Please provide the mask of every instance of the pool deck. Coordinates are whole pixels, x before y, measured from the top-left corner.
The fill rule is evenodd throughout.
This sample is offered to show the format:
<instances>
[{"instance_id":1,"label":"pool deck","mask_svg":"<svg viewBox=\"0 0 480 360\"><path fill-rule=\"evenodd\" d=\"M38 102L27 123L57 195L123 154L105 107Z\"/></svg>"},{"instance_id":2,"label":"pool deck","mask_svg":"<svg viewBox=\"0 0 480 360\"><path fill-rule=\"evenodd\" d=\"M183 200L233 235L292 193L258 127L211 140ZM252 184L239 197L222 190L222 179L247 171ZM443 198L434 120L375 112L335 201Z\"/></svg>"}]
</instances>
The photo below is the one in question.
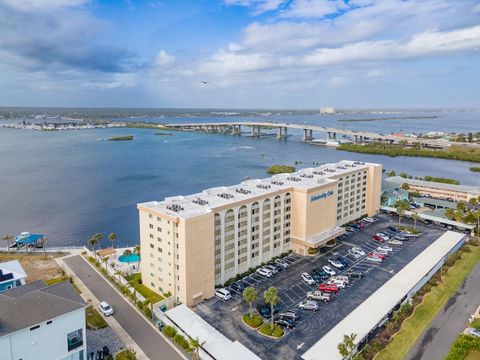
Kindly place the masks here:
<instances>
[{"instance_id":1,"label":"pool deck","mask_svg":"<svg viewBox=\"0 0 480 360\"><path fill-rule=\"evenodd\" d=\"M120 256L124 255L124 251L128 249L128 250L133 251L133 247L126 248L119 248L115 249L115 253L109 256L109 262L112 267L116 270L120 271L128 276L132 274L140 271L141 262L136 261L130 262L121 262L119 259Z\"/></svg>"}]
</instances>

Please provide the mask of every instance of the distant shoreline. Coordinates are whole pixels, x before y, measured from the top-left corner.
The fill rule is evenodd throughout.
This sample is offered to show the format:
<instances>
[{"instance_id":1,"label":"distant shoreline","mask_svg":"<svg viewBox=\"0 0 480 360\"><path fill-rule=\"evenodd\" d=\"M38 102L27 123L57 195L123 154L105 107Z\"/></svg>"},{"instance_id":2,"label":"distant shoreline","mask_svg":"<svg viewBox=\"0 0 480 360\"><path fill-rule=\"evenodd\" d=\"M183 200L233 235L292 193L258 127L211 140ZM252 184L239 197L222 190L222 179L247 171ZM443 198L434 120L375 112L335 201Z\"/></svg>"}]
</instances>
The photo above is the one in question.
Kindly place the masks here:
<instances>
[{"instance_id":1,"label":"distant shoreline","mask_svg":"<svg viewBox=\"0 0 480 360\"><path fill-rule=\"evenodd\" d=\"M392 117L374 118L354 119L340 119L336 121L338 122L368 122L377 121L398 120L408 120L429 119L433 119L438 118L440 117L436 115L433 115L429 116L417 116L397 117Z\"/></svg>"}]
</instances>

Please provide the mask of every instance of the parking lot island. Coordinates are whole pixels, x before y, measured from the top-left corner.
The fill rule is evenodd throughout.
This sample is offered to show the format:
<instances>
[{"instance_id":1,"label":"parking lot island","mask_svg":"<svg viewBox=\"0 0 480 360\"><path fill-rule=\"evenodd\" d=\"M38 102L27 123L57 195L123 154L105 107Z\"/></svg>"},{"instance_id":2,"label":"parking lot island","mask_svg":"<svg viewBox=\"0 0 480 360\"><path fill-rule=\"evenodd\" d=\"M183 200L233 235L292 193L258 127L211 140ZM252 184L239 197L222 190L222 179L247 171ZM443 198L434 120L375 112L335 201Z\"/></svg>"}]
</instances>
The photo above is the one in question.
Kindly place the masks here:
<instances>
[{"instance_id":1,"label":"parking lot island","mask_svg":"<svg viewBox=\"0 0 480 360\"><path fill-rule=\"evenodd\" d=\"M342 161L334 164L325 164L315 168L306 168L290 174L278 174L266 179L247 180L238 185L208 189L194 195L170 197L163 200L138 204L140 224L141 257L148 260L142 266L143 284L155 291L170 292L176 301L191 307L214 296L216 286L221 286L229 280L289 251L303 256L323 249L328 242L342 235L346 230L341 226L363 216L378 214L380 207L382 165L355 161Z\"/></svg>"}]
</instances>

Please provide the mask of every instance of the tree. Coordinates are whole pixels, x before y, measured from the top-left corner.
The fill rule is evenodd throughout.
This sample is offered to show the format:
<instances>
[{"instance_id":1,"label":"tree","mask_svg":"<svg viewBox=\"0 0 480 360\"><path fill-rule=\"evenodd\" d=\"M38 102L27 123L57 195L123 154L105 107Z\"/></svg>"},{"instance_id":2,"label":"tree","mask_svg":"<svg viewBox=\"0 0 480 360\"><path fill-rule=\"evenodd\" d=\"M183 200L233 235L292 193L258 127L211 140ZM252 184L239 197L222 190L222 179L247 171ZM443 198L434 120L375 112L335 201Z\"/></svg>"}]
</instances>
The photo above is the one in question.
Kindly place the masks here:
<instances>
[{"instance_id":1,"label":"tree","mask_svg":"<svg viewBox=\"0 0 480 360\"><path fill-rule=\"evenodd\" d=\"M93 236L87 241L88 245L90 245L94 254L95 258L97 257L96 248L96 246L98 242L97 238L94 236Z\"/></svg>"},{"instance_id":2,"label":"tree","mask_svg":"<svg viewBox=\"0 0 480 360\"><path fill-rule=\"evenodd\" d=\"M401 187L402 189L408 191L410 188L409 184L407 183L403 183Z\"/></svg>"},{"instance_id":3,"label":"tree","mask_svg":"<svg viewBox=\"0 0 480 360\"><path fill-rule=\"evenodd\" d=\"M466 205L465 202L458 202L456 206L458 211L463 213L466 209Z\"/></svg>"},{"instance_id":4,"label":"tree","mask_svg":"<svg viewBox=\"0 0 480 360\"><path fill-rule=\"evenodd\" d=\"M404 213L410 208L409 202L406 200L400 200L396 202L395 207L396 208L399 219L399 226L401 223L401 218Z\"/></svg>"},{"instance_id":5,"label":"tree","mask_svg":"<svg viewBox=\"0 0 480 360\"><path fill-rule=\"evenodd\" d=\"M10 241L14 239L12 235L10 234L6 234L2 237L2 241L3 240L7 242L7 251L10 252Z\"/></svg>"},{"instance_id":6,"label":"tree","mask_svg":"<svg viewBox=\"0 0 480 360\"><path fill-rule=\"evenodd\" d=\"M387 176L389 177L393 177L396 176L396 172L393 170L389 172L388 172Z\"/></svg>"},{"instance_id":7,"label":"tree","mask_svg":"<svg viewBox=\"0 0 480 360\"><path fill-rule=\"evenodd\" d=\"M120 275L121 277L122 273L120 270L116 270L114 273L115 276L117 276L119 284L121 284Z\"/></svg>"},{"instance_id":8,"label":"tree","mask_svg":"<svg viewBox=\"0 0 480 360\"><path fill-rule=\"evenodd\" d=\"M113 232L108 235L109 241L111 242L112 250L114 247L114 242L115 242L117 238L116 233L113 233Z\"/></svg>"},{"instance_id":9,"label":"tree","mask_svg":"<svg viewBox=\"0 0 480 360\"><path fill-rule=\"evenodd\" d=\"M417 221L421 220L420 219L420 215L416 212L413 212L411 217L414 223L414 225L413 229L416 230Z\"/></svg>"},{"instance_id":10,"label":"tree","mask_svg":"<svg viewBox=\"0 0 480 360\"><path fill-rule=\"evenodd\" d=\"M257 298L257 293L254 287L250 286L246 288L245 288L242 294L244 300L248 303L249 307L249 315L251 319L253 316L252 304Z\"/></svg>"},{"instance_id":11,"label":"tree","mask_svg":"<svg viewBox=\"0 0 480 360\"><path fill-rule=\"evenodd\" d=\"M270 286L264 293L264 300L267 305L270 305L271 319L271 329L273 329L274 323L274 306L278 303L279 297L278 299L277 288Z\"/></svg>"},{"instance_id":12,"label":"tree","mask_svg":"<svg viewBox=\"0 0 480 360\"><path fill-rule=\"evenodd\" d=\"M189 345L193 352L192 355L192 359L197 360L199 359L199 352L206 342L207 341L200 342L200 341L197 336L194 340L192 337L189 341Z\"/></svg>"},{"instance_id":13,"label":"tree","mask_svg":"<svg viewBox=\"0 0 480 360\"><path fill-rule=\"evenodd\" d=\"M140 258L140 256L141 248L139 244L137 244L134 248L133 253L138 255L137 265L137 269L139 268Z\"/></svg>"},{"instance_id":14,"label":"tree","mask_svg":"<svg viewBox=\"0 0 480 360\"><path fill-rule=\"evenodd\" d=\"M474 206L477 206L478 205L478 201L477 198L470 198L469 201L470 204Z\"/></svg>"},{"instance_id":15,"label":"tree","mask_svg":"<svg viewBox=\"0 0 480 360\"><path fill-rule=\"evenodd\" d=\"M449 219L454 219L456 215L456 211L455 210L451 208L447 208L445 211L445 216Z\"/></svg>"},{"instance_id":16,"label":"tree","mask_svg":"<svg viewBox=\"0 0 480 360\"><path fill-rule=\"evenodd\" d=\"M353 333L349 335L344 335L343 340L341 343L339 343L337 347L341 356L345 358L346 357L352 354L352 352L356 347L355 340L357 336L357 334Z\"/></svg>"}]
</instances>

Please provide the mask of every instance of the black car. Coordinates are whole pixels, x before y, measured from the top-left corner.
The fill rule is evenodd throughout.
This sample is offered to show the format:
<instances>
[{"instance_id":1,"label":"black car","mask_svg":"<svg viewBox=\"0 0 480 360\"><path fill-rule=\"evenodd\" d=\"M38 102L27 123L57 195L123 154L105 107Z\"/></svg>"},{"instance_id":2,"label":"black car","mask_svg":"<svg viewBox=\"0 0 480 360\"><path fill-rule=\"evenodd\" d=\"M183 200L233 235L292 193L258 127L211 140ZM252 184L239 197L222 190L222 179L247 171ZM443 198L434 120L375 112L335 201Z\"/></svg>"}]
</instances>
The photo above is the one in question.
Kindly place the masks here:
<instances>
[{"instance_id":1,"label":"black car","mask_svg":"<svg viewBox=\"0 0 480 360\"><path fill-rule=\"evenodd\" d=\"M319 268L316 268L312 270L312 273L319 275L323 280L328 279L330 277L323 269Z\"/></svg>"},{"instance_id":2,"label":"black car","mask_svg":"<svg viewBox=\"0 0 480 360\"><path fill-rule=\"evenodd\" d=\"M363 272L359 271L350 270L346 272L346 275L353 278L363 278L364 274Z\"/></svg>"},{"instance_id":3,"label":"black car","mask_svg":"<svg viewBox=\"0 0 480 360\"><path fill-rule=\"evenodd\" d=\"M353 263L350 260L345 257L341 257L337 259L346 267L350 266Z\"/></svg>"},{"instance_id":4,"label":"black car","mask_svg":"<svg viewBox=\"0 0 480 360\"><path fill-rule=\"evenodd\" d=\"M277 319L274 319L274 323L279 326L286 328L293 328L294 326L294 324L290 323L287 318L281 318Z\"/></svg>"},{"instance_id":5,"label":"black car","mask_svg":"<svg viewBox=\"0 0 480 360\"><path fill-rule=\"evenodd\" d=\"M396 226L388 226L387 229L391 231L396 233L400 231L399 230Z\"/></svg>"},{"instance_id":6,"label":"black car","mask_svg":"<svg viewBox=\"0 0 480 360\"><path fill-rule=\"evenodd\" d=\"M256 308L258 312L262 317L267 318L271 316L271 313L270 308L268 305L264 304L258 304Z\"/></svg>"},{"instance_id":7,"label":"black car","mask_svg":"<svg viewBox=\"0 0 480 360\"><path fill-rule=\"evenodd\" d=\"M231 289L240 293L243 292L243 291L247 286L244 282L240 281L238 281L234 283L230 286Z\"/></svg>"},{"instance_id":8,"label":"black car","mask_svg":"<svg viewBox=\"0 0 480 360\"><path fill-rule=\"evenodd\" d=\"M281 322L285 323L288 327L294 327L295 323L295 320L291 317L286 316L282 315L279 315L274 318L274 323L281 325L280 321Z\"/></svg>"},{"instance_id":9,"label":"black car","mask_svg":"<svg viewBox=\"0 0 480 360\"><path fill-rule=\"evenodd\" d=\"M318 273L313 272L310 274L311 276L315 281L316 282L318 283L321 282L322 278Z\"/></svg>"}]
</instances>

